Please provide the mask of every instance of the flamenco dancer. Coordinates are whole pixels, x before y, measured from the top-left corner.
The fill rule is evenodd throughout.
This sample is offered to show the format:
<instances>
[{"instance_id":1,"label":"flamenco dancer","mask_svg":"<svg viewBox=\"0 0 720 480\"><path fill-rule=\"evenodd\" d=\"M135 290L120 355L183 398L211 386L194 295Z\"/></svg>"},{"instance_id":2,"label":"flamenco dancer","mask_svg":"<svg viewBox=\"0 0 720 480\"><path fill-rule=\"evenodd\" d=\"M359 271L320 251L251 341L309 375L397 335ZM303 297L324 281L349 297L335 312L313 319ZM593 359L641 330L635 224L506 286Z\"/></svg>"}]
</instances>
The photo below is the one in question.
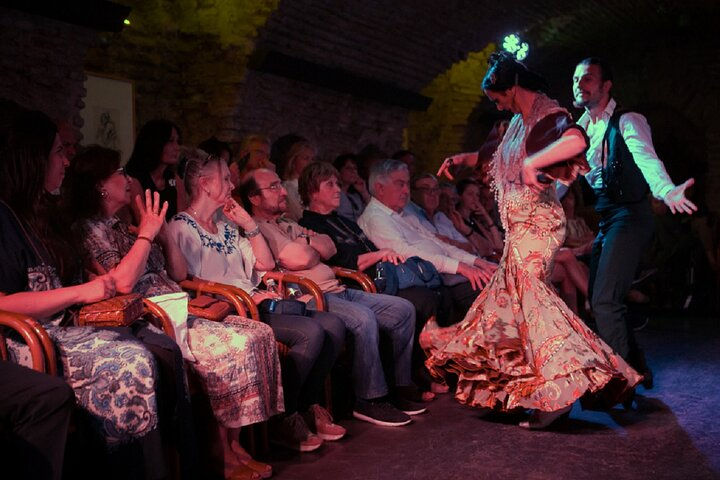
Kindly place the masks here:
<instances>
[{"instance_id":1,"label":"flamenco dancer","mask_svg":"<svg viewBox=\"0 0 720 480\"><path fill-rule=\"evenodd\" d=\"M532 415L519 426L530 429L542 429L569 412L575 400L613 404L631 392L643 378L595 334L566 306L548 284L554 256L563 243L566 223L563 210L556 197L553 179L568 182L588 169L584 156L588 141L584 131L573 122L568 112L543 93L547 88L546 81L506 53L492 54L482 85L485 94L500 109L514 113L507 132L495 153L492 166L493 185L506 235L503 255L497 271L472 306L463 322L453 327L424 332L421 341L429 356L426 365L438 377L449 371L458 375L455 398L461 403L490 410L507 411L530 408ZM443 162L437 176L446 173L449 167L460 164L471 167L477 162L477 153L454 155Z\"/></svg>"}]
</instances>

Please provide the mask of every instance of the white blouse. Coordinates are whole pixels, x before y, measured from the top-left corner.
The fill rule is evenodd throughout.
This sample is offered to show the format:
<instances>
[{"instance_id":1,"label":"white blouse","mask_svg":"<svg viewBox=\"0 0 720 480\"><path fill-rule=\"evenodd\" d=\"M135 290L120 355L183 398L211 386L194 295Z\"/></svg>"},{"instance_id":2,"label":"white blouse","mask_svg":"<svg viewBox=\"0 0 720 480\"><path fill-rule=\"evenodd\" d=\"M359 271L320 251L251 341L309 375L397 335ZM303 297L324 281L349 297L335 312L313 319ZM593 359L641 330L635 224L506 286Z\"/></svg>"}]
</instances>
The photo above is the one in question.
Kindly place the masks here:
<instances>
[{"instance_id":1,"label":"white blouse","mask_svg":"<svg viewBox=\"0 0 720 480\"><path fill-rule=\"evenodd\" d=\"M186 212L182 212L175 215L168 225L170 233L176 241L186 260L189 273L202 279L237 286L250 294L260 282L260 278L254 267L256 259L249 240L241 236L235 224L222 221L217 222L218 232L214 234L209 232L199 225L191 215Z\"/></svg>"}]
</instances>

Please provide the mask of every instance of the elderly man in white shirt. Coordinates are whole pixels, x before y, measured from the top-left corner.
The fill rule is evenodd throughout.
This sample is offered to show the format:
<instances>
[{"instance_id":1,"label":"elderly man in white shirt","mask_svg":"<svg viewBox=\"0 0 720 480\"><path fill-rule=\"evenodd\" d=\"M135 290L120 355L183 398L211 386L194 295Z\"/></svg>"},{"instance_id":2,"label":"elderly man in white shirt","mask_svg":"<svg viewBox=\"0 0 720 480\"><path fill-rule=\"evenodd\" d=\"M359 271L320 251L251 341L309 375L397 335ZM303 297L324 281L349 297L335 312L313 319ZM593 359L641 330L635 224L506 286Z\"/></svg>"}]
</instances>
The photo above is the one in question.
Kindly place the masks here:
<instances>
[{"instance_id":1,"label":"elderly man in white shirt","mask_svg":"<svg viewBox=\"0 0 720 480\"><path fill-rule=\"evenodd\" d=\"M693 213L697 208L685 195L685 190L695 183L692 178L678 186L674 185L653 147L650 128L645 117L639 113L620 110L611 95L613 80L610 66L599 58L586 58L577 65L573 77L574 106L586 109L577 123L586 130L589 137L589 148L587 158L591 168L585 177L597 196L596 209L600 216L599 233L594 243L591 258L590 297L599 335L634 368L644 375L643 385L648 389L653 387L652 374L625 318L627 310L624 300L631 286L642 253L652 236L654 225L648 198L649 193L667 204L673 213Z\"/></svg>"},{"instance_id":2,"label":"elderly man in white shirt","mask_svg":"<svg viewBox=\"0 0 720 480\"><path fill-rule=\"evenodd\" d=\"M464 316L482 287L488 282L496 268L494 264L442 241L421 225L417 217L407 214L404 210L410 199L410 180L407 165L399 160L386 160L375 163L370 171L369 188L373 197L357 222L367 236L380 248L389 248L406 257L417 256L429 261L441 272L458 311Z\"/></svg>"}]
</instances>

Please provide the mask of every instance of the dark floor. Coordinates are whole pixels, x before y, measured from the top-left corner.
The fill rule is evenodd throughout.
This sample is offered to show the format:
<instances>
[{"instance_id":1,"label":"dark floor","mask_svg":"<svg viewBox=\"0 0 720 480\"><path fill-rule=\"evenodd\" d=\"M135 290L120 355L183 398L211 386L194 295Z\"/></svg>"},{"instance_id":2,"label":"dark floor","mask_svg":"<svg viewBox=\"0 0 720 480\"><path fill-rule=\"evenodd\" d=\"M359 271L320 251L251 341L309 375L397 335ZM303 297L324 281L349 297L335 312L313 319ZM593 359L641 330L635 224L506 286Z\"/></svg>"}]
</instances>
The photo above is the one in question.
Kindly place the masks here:
<instances>
[{"instance_id":1,"label":"dark floor","mask_svg":"<svg viewBox=\"0 0 720 480\"><path fill-rule=\"evenodd\" d=\"M348 437L338 442L327 443L316 452L301 454L275 449L261 458L271 462L277 479L404 479L585 479L701 479L720 478L720 423L714 411L720 398L720 320L665 316L651 319L649 326L637 334L655 371L656 385L652 391L640 391L637 411L626 411L621 408L605 413L583 411L576 405L569 419L552 431L533 432L522 430L506 418L480 419L474 410L460 406L447 394L429 404L430 413L416 417L413 425L397 428L378 427L352 419L343 419L339 422L348 429Z\"/></svg>"}]
</instances>

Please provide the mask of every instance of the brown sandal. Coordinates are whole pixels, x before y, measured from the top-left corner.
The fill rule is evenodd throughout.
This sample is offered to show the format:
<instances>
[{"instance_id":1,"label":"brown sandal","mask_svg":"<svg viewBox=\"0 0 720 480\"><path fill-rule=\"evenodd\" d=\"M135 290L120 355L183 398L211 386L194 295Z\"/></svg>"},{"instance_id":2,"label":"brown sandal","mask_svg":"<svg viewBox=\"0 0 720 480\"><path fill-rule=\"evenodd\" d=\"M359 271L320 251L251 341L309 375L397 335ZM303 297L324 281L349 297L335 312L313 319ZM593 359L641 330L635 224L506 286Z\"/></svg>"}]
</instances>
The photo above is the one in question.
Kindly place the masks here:
<instances>
[{"instance_id":1,"label":"brown sandal","mask_svg":"<svg viewBox=\"0 0 720 480\"><path fill-rule=\"evenodd\" d=\"M226 476L226 480L259 480L262 478L260 474L245 464L242 464L235 468L230 475Z\"/></svg>"},{"instance_id":2,"label":"brown sandal","mask_svg":"<svg viewBox=\"0 0 720 480\"><path fill-rule=\"evenodd\" d=\"M257 473L264 479L270 478L273 473L273 469L271 465L261 462L255 460L251 458L246 460L242 460L243 464L244 464Z\"/></svg>"}]
</instances>

